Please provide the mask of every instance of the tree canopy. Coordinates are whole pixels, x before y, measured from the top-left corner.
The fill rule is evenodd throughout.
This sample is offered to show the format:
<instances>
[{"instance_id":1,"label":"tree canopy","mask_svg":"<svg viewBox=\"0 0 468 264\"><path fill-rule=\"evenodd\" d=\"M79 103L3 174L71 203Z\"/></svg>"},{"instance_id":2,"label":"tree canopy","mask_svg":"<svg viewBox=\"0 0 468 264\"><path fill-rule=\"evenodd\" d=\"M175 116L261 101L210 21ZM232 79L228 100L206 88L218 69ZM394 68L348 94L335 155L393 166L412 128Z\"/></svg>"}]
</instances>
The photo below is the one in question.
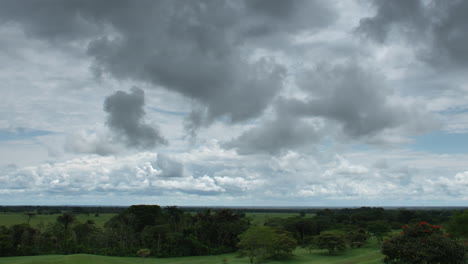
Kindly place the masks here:
<instances>
[{"instance_id":1,"label":"tree canopy","mask_svg":"<svg viewBox=\"0 0 468 264\"><path fill-rule=\"evenodd\" d=\"M426 222L421 222L413 225L405 225L402 232L394 237L385 241L382 247L382 252L385 256L384 262L394 264L403 264L407 263L418 264L458 264L464 263L464 258L466 250L465 246L452 239L450 235L443 232L441 226L436 225L432 225Z\"/></svg>"}]
</instances>

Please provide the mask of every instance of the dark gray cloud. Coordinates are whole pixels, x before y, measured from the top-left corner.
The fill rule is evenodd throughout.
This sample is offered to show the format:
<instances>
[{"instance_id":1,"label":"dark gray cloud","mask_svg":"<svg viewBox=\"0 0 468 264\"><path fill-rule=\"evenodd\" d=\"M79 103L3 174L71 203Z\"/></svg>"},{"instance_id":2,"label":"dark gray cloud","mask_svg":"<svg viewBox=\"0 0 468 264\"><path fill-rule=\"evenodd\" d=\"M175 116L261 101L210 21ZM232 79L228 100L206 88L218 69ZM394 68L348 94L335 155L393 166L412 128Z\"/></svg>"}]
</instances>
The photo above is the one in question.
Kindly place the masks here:
<instances>
[{"instance_id":1,"label":"dark gray cloud","mask_svg":"<svg viewBox=\"0 0 468 264\"><path fill-rule=\"evenodd\" d=\"M393 30L397 30L401 33L415 33L420 34L426 23L426 20L423 8L423 4L418 0L398 0L392 1L376 0L372 2L375 6L376 10L376 15L373 17L361 19L360 24L357 30L361 33L365 34L375 40L381 42L386 41L388 36Z\"/></svg>"},{"instance_id":2,"label":"dark gray cloud","mask_svg":"<svg viewBox=\"0 0 468 264\"><path fill-rule=\"evenodd\" d=\"M332 23L337 16L325 1L224 1L220 0L190 1L125 1L121 0L113 1L74 0L68 1L52 0L38 1L3 1L0 5L2 21L12 21L21 25L31 36L39 37L49 40L62 40L75 41L84 39L90 41L87 53L95 59L95 68L98 74L108 73L117 78L148 82L177 92L193 100L199 104L189 118L189 129L196 130L199 126L208 125L220 117L227 117L230 122L239 122L258 117L271 102L283 85L283 80L286 69L272 59L251 60L251 56L257 47L256 43L262 39L270 40L276 36L283 38L295 32L314 30ZM266 41L274 45L261 47L266 49L277 47L279 41Z\"/></svg>"},{"instance_id":3,"label":"dark gray cloud","mask_svg":"<svg viewBox=\"0 0 468 264\"><path fill-rule=\"evenodd\" d=\"M107 122L109 128L125 141L126 145L131 147L146 148L152 148L158 145L167 143L167 141L162 137L157 129L144 123L144 118L145 112L143 108L145 103L143 90L138 88L132 88L131 93L127 93L122 91L118 91L105 99L104 106L104 110L108 113Z\"/></svg>"},{"instance_id":4,"label":"dark gray cloud","mask_svg":"<svg viewBox=\"0 0 468 264\"><path fill-rule=\"evenodd\" d=\"M319 140L319 134L315 126L303 120L298 119L293 116L277 116L274 120L268 121L245 132L237 138L223 144L223 147L230 149L236 149L237 153L244 155L257 153L280 154L289 149L295 149L299 147L308 145Z\"/></svg>"},{"instance_id":5,"label":"dark gray cloud","mask_svg":"<svg viewBox=\"0 0 468 264\"><path fill-rule=\"evenodd\" d=\"M400 111L400 107L392 106L388 100L391 91L381 83L383 80L372 74L368 73L356 65L350 63L346 65L332 66L320 66L311 73L307 73L301 83L303 90L309 94L310 99L303 100L291 99L280 100L278 106L281 112L287 112L297 116L305 117L310 116L322 117L337 121L343 125L343 131L348 135L355 138L376 133L386 128L394 127L404 122L407 117Z\"/></svg>"},{"instance_id":6,"label":"dark gray cloud","mask_svg":"<svg viewBox=\"0 0 468 264\"><path fill-rule=\"evenodd\" d=\"M381 43L388 41L391 34L396 33L399 37L407 40L411 46L416 49L418 56L425 61L436 67L459 66L468 66L468 37L466 33L468 29L468 16L465 15L468 11L468 2L463 0L453 1L442 1L402 0L392 1L378 0L373 2L376 8L376 12L375 16L362 19L357 31Z\"/></svg>"},{"instance_id":7,"label":"dark gray cloud","mask_svg":"<svg viewBox=\"0 0 468 264\"><path fill-rule=\"evenodd\" d=\"M298 85L308 95L304 98L279 98L274 106L276 113L276 119L270 122L266 122L246 132L239 137L225 144L225 148L236 148L239 154L250 154L256 152L276 153L290 149L296 149L321 140L328 136L344 135L346 139L358 140L367 143L388 143L392 141L380 138L392 131L400 137L404 137L424 132L437 126L437 122L424 108L417 104L406 104L395 99L392 100L393 90L385 85L384 77L370 73L355 63L350 62L345 64L335 66L323 64L305 73ZM336 123L342 132L329 131ZM322 120L323 124L310 122L313 118Z\"/></svg>"},{"instance_id":8,"label":"dark gray cloud","mask_svg":"<svg viewBox=\"0 0 468 264\"><path fill-rule=\"evenodd\" d=\"M343 133L356 139L375 135L389 129L402 128L399 132L405 135L422 132L435 126L434 118L420 105L413 103L406 103L397 95L392 87L388 87L383 76L377 73L372 73L352 61L341 65L321 65L312 72L307 72L299 84L309 96L305 100L289 99L280 100L278 106L279 112L286 112L297 116L306 117L315 116L338 122L342 127Z\"/></svg>"},{"instance_id":9,"label":"dark gray cloud","mask_svg":"<svg viewBox=\"0 0 468 264\"><path fill-rule=\"evenodd\" d=\"M158 168L162 170L161 174L159 174L159 176L164 177L182 177L183 175L184 168L183 164L177 161L166 155L162 154L158 154L156 165Z\"/></svg>"}]
</instances>

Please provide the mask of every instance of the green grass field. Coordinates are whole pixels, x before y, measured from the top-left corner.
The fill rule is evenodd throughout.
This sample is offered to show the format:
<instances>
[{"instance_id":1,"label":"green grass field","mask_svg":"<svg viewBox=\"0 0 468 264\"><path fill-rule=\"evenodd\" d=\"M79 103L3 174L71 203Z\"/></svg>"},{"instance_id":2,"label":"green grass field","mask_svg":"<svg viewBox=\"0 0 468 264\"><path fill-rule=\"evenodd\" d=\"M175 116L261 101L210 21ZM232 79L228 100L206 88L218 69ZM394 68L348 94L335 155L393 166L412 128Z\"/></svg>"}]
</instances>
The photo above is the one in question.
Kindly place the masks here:
<instances>
[{"instance_id":1,"label":"green grass field","mask_svg":"<svg viewBox=\"0 0 468 264\"><path fill-rule=\"evenodd\" d=\"M252 218L252 224L257 225L261 225L269 219L274 218L285 218L289 217L298 216L298 213L246 213L246 216ZM11 226L16 224L27 223L28 217L23 213L0 213L0 226ZM99 217L95 217L94 214L87 215L83 214L79 214L77 217L78 221L83 222L89 220L93 220L98 227L102 227L110 218L117 214L100 214ZM56 218L61 214L54 214L50 215L37 215L30 219L30 223L33 227L38 228L41 224L45 226L49 223L56 221ZM315 215L307 214L306 217L312 217Z\"/></svg>"},{"instance_id":2,"label":"green grass field","mask_svg":"<svg viewBox=\"0 0 468 264\"><path fill-rule=\"evenodd\" d=\"M299 213L246 213L246 217L250 217L253 219L251 223L255 225L263 225L268 219L275 218L287 218L292 217L299 216ZM305 218L306 217L314 217L314 215L312 214L306 214Z\"/></svg>"},{"instance_id":3,"label":"green grass field","mask_svg":"<svg viewBox=\"0 0 468 264\"><path fill-rule=\"evenodd\" d=\"M140 258L122 257L110 257L81 254L75 255L52 255L24 257L8 257L0 258L0 264L52 264L56 263L65 264L128 264L132 263L151 264L224 264L228 263L237 264L246 264L250 262L246 257L241 258L236 254L228 254L213 256L183 257L173 258L148 258L144 260ZM287 263L290 264L314 263L325 264L373 264L382 263L382 256L377 246L370 243L368 246L358 249L350 249L333 256L328 255L325 251L313 251L311 255L306 249L297 249L293 257L286 260L270 260L265 262L271 264Z\"/></svg>"},{"instance_id":4,"label":"green grass field","mask_svg":"<svg viewBox=\"0 0 468 264\"><path fill-rule=\"evenodd\" d=\"M16 224L27 223L28 217L22 213L0 213L0 226L4 225L9 227ZM98 227L102 227L110 218L117 214L101 214L97 217L92 214L88 215L84 214L77 215L77 221L84 222L88 220L93 220ZM36 228L40 228L41 225L46 226L50 223L56 221L56 219L60 214L54 214L50 215L37 215L30 219L30 225Z\"/></svg>"}]
</instances>

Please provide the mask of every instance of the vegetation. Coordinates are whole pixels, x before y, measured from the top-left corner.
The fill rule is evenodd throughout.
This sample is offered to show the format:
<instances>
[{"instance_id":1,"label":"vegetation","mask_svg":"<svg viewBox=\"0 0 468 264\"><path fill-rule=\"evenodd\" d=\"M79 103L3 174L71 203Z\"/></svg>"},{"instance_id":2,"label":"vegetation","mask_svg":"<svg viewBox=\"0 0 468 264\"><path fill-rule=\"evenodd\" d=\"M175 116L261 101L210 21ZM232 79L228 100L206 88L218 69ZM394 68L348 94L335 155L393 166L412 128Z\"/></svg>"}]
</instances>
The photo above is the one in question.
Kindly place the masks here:
<instances>
[{"instance_id":1,"label":"vegetation","mask_svg":"<svg viewBox=\"0 0 468 264\"><path fill-rule=\"evenodd\" d=\"M147 248L151 251L153 256L165 257L176 256L188 256L212 254L218 254L237 251L238 236L248 228L249 222L242 214L227 210L213 212L209 210L192 215L184 212L175 207L167 207L163 209L156 205L139 205L130 207L113 217L100 228L91 220L79 222L73 213L66 212L56 218L56 221L50 223L41 231L27 224L20 224L0 228L0 256L13 256L47 254L65 254L84 253L119 256L136 256L138 249Z\"/></svg>"},{"instance_id":2,"label":"vegetation","mask_svg":"<svg viewBox=\"0 0 468 264\"><path fill-rule=\"evenodd\" d=\"M463 212L456 211L454 215L451 218L449 223L448 224L448 231L453 235L459 238L466 239L468 238L468 211Z\"/></svg>"},{"instance_id":3,"label":"vegetation","mask_svg":"<svg viewBox=\"0 0 468 264\"><path fill-rule=\"evenodd\" d=\"M326 249L330 255L334 254L336 251L343 250L346 248L346 244L344 239L341 234L333 233L322 233L316 237L313 243L316 248L321 249Z\"/></svg>"},{"instance_id":4,"label":"vegetation","mask_svg":"<svg viewBox=\"0 0 468 264\"><path fill-rule=\"evenodd\" d=\"M29 220L29 225L34 228L39 230L43 230L51 223L55 222L58 216L60 216L64 213L60 213L48 214L37 214ZM0 226L10 227L14 225L24 223L28 223L28 216L23 213L15 212L9 212L5 213L0 213ZM117 214L111 213L101 213L96 216L93 214L75 214L77 222L93 221L98 228L103 228L105 223Z\"/></svg>"},{"instance_id":5,"label":"vegetation","mask_svg":"<svg viewBox=\"0 0 468 264\"><path fill-rule=\"evenodd\" d=\"M268 258L280 259L291 256L297 245L296 241L289 232L282 230L266 226L253 226L240 235L240 241L238 244L241 254L247 256L252 264L254 260L259 263Z\"/></svg>"},{"instance_id":6,"label":"vegetation","mask_svg":"<svg viewBox=\"0 0 468 264\"><path fill-rule=\"evenodd\" d=\"M258 213L224 209L214 210L198 208L192 212L173 206L162 208L156 205L137 205L126 208L69 208L57 214L56 208L37 208L25 207L23 212L17 208L0 207L3 211L0 215L0 257L0 263L47 263L54 263L53 257L61 261L57 263L94 263L128 263L136 261L142 263L279 263L286 259L290 263L381 263L384 257L380 251L385 253L387 263L403 263L408 260L401 256L401 247L411 243L419 248L406 247L403 251L420 249L423 253L414 251L410 254L430 256L434 259L449 259L445 254L463 259L466 247L450 238L466 239L467 213L444 210L419 210L370 208L307 210L268 213L264 211ZM421 226L428 227L431 235L417 245L404 234L416 234ZM435 225L420 225L426 222L446 224L454 236L448 237ZM138 260L134 258L105 258L87 254L127 257L143 257ZM402 234L393 234L392 230L398 229L405 225L409 225ZM33 255L52 255L41 257L22 257L12 258L6 256L28 256ZM437 263L431 260L413 263ZM452 259L448 263L462 263ZM165 257L163 262L154 257ZM65 254L70 257L54 255ZM429 249L421 249L429 245Z\"/></svg>"},{"instance_id":7,"label":"vegetation","mask_svg":"<svg viewBox=\"0 0 468 264\"><path fill-rule=\"evenodd\" d=\"M287 260L268 260L266 264L277 264L281 263L298 264L318 263L321 264L377 264L382 263L382 257L378 244L371 243L363 248L348 250L336 255L329 255L320 250L311 254L306 250L298 248L293 252L294 256ZM81 254L75 255L57 255L35 256L11 257L6 257L0 258L0 264L128 264L143 263L143 260L136 257L115 257ZM150 257L145 259L145 264L220 264L224 263L233 264L249 264L248 257L240 257L235 253L226 254L211 256L198 256L165 258L158 258Z\"/></svg>"},{"instance_id":8,"label":"vegetation","mask_svg":"<svg viewBox=\"0 0 468 264\"><path fill-rule=\"evenodd\" d=\"M441 226L436 225L432 225L426 222L422 222L408 226L404 226L403 231L398 235L384 242L382 249L382 253L386 256L383 262L395 264L398 263L406 264L404 263L423 264L431 263L438 264L452 264L465 263L464 259L466 251L466 247L457 241L452 239L449 234L444 234Z\"/></svg>"}]
</instances>

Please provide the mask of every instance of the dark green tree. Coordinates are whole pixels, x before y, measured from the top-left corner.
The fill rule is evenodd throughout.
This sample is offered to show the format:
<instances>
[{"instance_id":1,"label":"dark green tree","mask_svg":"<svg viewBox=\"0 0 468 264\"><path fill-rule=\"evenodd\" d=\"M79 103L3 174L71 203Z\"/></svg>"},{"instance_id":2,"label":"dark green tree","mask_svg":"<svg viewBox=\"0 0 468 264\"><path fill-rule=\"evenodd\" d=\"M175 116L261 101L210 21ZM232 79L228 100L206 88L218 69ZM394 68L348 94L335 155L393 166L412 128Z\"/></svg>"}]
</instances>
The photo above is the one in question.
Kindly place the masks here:
<instances>
[{"instance_id":1,"label":"dark green tree","mask_svg":"<svg viewBox=\"0 0 468 264\"><path fill-rule=\"evenodd\" d=\"M272 255L272 257L277 259L289 257L293 255L293 251L295 250L297 246L297 242L290 233L284 230L279 230L277 229L273 238Z\"/></svg>"},{"instance_id":2,"label":"dark green tree","mask_svg":"<svg viewBox=\"0 0 468 264\"><path fill-rule=\"evenodd\" d=\"M391 228L389 224L387 222L383 221L372 221L367 223L367 229L371 235L372 234L376 238L379 243L381 243L386 235L388 235L391 230Z\"/></svg>"},{"instance_id":3,"label":"dark green tree","mask_svg":"<svg viewBox=\"0 0 468 264\"><path fill-rule=\"evenodd\" d=\"M350 247L353 248L359 248L364 245L364 244L367 240L369 237L369 236L364 229L357 229L359 230L351 231L350 231L345 234L346 240L347 240Z\"/></svg>"},{"instance_id":4,"label":"dark green tree","mask_svg":"<svg viewBox=\"0 0 468 264\"><path fill-rule=\"evenodd\" d=\"M466 251L466 247L460 244L455 240L451 239L450 235L444 233L440 226L432 225L426 222L421 222L414 225L404 226L403 231L398 235L385 241L382 246L382 252L385 256L384 262L394 264L458 264L464 263L464 259Z\"/></svg>"},{"instance_id":5,"label":"dark green tree","mask_svg":"<svg viewBox=\"0 0 468 264\"><path fill-rule=\"evenodd\" d=\"M346 242L342 235L341 234L333 233L329 233L325 232L315 237L314 242L316 248L319 249L326 249L330 255L335 253L336 251L343 250L346 248Z\"/></svg>"},{"instance_id":6,"label":"dark green tree","mask_svg":"<svg viewBox=\"0 0 468 264\"><path fill-rule=\"evenodd\" d=\"M35 212L27 212L25 213L24 213L27 218L27 223L29 226L31 219L37 215Z\"/></svg>"},{"instance_id":7,"label":"dark green tree","mask_svg":"<svg viewBox=\"0 0 468 264\"><path fill-rule=\"evenodd\" d=\"M237 246L240 248L241 254L246 255L249 259L251 264L253 264L255 259L257 263L261 263L265 259L271 255L273 251L275 232L273 228L265 226L252 226L246 231L240 235L240 241Z\"/></svg>"},{"instance_id":8,"label":"dark green tree","mask_svg":"<svg viewBox=\"0 0 468 264\"><path fill-rule=\"evenodd\" d=\"M449 232L453 235L454 235L460 238L468 238L468 210L467 210L463 212L464 213L458 211L454 212L454 214L451 218L449 224L448 222L447 231Z\"/></svg>"},{"instance_id":9,"label":"dark green tree","mask_svg":"<svg viewBox=\"0 0 468 264\"><path fill-rule=\"evenodd\" d=\"M76 216L73 214L69 212L65 212L60 216L57 217L57 222L63 225L63 226L66 231L68 230L70 225L75 221L76 221Z\"/></svg>"}]
</instances>

